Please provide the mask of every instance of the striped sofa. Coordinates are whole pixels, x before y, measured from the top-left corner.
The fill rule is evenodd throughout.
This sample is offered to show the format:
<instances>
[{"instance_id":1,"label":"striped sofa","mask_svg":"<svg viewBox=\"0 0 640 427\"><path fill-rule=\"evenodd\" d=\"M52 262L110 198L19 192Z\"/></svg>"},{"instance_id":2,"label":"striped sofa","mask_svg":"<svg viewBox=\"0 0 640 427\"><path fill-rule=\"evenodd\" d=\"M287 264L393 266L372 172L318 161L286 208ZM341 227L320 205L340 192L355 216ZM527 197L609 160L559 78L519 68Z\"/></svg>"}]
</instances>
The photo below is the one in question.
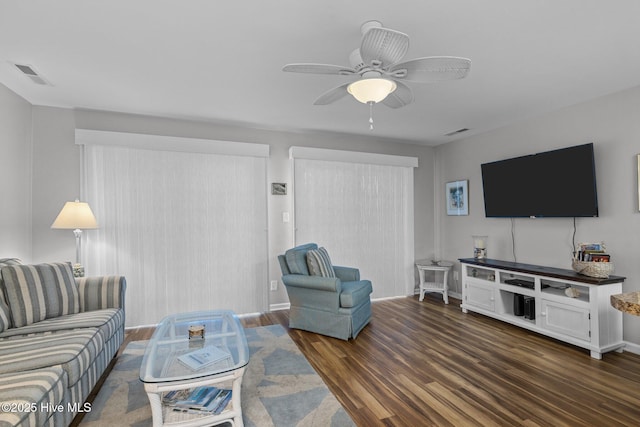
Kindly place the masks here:
<instances>
[{"instance_id":1,"label":"striped sofa","mask_svg":"<svg viewBox=\"0 0 640 427\"><path fill-rule=\"evenodd\" d=\"M126 282L124 276L107 276L83 278L74 278L71 263L24 265L18 259L0 259L0 426L68 426L78 413L92 410L91 405L85 402L89 394L124 340L124 309Z\"/></svg>"}]
</instances>

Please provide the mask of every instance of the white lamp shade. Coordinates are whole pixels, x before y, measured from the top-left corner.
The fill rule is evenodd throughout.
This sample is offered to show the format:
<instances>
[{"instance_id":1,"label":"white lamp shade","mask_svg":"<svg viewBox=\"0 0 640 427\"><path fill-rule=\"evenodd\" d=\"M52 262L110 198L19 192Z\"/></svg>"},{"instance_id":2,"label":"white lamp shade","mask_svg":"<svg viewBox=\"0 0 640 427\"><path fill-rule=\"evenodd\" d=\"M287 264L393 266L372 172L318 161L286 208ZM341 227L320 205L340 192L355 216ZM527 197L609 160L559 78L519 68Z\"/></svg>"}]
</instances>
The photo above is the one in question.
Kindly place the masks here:
<instances>
[{"instance_id":1,"label":"white lamp shade","mask_svg":"<svg viewBox=\"0 0 640 427\"><path fill-rule=\"evenodd\" d=\"M72 202L66 202L62 209L51 226L54 229L94 229L98 228L96 219L88 203L76 201Z\"/></svg>"},{"instance_id":2,"label":"white lamp shade","mask_svg":"<svg viewBox=\"0 0 640 427\"><path fill-rule=\"evenodd\" d=\"M383 100L396 89L397 85L393 81L381 78L365 78L367 79L362 79L350 84L347 88L347 91L357 100L362 103L368 103L372 102L377 103Z\"/></svg>"}]
</instances>

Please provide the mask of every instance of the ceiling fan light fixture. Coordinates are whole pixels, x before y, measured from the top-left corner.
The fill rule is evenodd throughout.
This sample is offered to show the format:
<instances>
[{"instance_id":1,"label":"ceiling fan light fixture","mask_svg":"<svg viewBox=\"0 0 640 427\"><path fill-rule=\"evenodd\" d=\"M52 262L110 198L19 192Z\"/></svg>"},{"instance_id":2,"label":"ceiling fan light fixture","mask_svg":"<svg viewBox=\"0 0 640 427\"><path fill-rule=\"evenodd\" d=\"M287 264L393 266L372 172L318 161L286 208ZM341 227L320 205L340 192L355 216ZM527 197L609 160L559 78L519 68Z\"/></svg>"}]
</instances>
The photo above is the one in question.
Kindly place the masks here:
<instances>
[{"instance_id":1,"label":"ceiling fan light fixture","mask_svg":"<svg viewBox=\"0 0 640 427\"><path fill-rule=\"evenodd\" d=\"M397 88L396 82L383 78L365 78L352 83L347 87L347 91L357 100L362 103L366 104L371 102L376 103L380 102L384 99Z\"/></svg>"}]
</instances>

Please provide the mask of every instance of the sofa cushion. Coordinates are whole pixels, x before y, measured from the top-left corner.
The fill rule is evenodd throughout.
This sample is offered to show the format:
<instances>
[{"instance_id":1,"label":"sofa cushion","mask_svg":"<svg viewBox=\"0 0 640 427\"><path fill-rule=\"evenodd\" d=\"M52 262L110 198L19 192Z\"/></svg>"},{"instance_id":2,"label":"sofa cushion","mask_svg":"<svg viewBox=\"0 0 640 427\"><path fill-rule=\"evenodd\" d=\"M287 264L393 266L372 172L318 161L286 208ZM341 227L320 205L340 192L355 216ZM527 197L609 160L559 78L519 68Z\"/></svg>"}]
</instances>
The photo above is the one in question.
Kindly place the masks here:
<instances>
[{"instance_id":1,"label":"sofa cushion","mask_svg":"<svg viewBox=\"0 0 640 427\"><path fill-rule=\"evenodd\" d=\"M29 335L43 334L60 331L67 331L75 329L88 328L98 328L105 342L109 340L116 332L124 327L124 310L113 308L109 309L97 310L62 316L55 318L49 319L19 328L12 328L0 333L0 339Z\"/></svg>"},{"instance_id":2,"label":"sofa cushion","mask_svg":"<svg viewBox=\"0 0 640 427\"><path fill-rule=\"evenodd\" d=\"M60 411L60 424L53 425L67 425L71 420L71 413L66 410L68 402L65 397L67 386L67 378L61 366L57 365L52 367L28 371L0 375L0 402L6 405L13 405L17 408L35 408L35 411L0 410L0 426L43 426L49 424L48 420L52 411L43 410L40 408L52 408L62 404L65 411Z\"/></svg>"},{"instance_id":3,"label":"sofa cushion","mask_svg":"<svg viewBox=\"0 0 640 427\"><path fill-rule=\"evenodd\" d=\"M340 306L344 308L356 307L366 301L370 300L369 296L372 292L372 283L368 280L359 280L361 281L346 282L342 282L342 291L340 295Z\"/></svg>"},{"instance_id":4,"label":"sofa cushion","mask_svg":"<svg viewBox=\"0 0 640 427\"><path fill-rule=\"evenodd\" d=\"M5 290L1 274L0 275L0 332L11 327L12 326L11 319L11 313L8 305L5 299ZM14 265L18 265L22 262L17 258L2 258L0 261L0 269L5 266Z\"/></svg>"},{"instance_id":5,"label":"sofa cushion","mask_svg":"<svg viewBox=\"0 0 640 427\"><path fill-rule=\"evenodd\" d=\"M21 327L50 318L79 312L79 294L74 278L71 263L48 263L50 264L26 265L3 266L1 272L4 282L8 304L11 310L11 317L14 327Z\"/></svg>"},{"instance_id":6,"label":"sofa cushion","mask_svg":"<svg viewBox=\"0 0 640 427\"><path fill-rule=\"evenodd\" d=\"M31 336L22 336L5 339L0 339L0 374L13 373L52 366L61 365L67 374L69 387L73 387L95 360L97 356L102 350L104 346L102 335L96 328L86 328Z\"/></svg>"},{"instance_id":7,"label":"sofa cushion","mask_svg":"<svg viewBox=\"0 0 640 427\"><path fill-rule=\"evenodd\" d=\"M306 258L309 274L313 276L332 277L336 277L328 252L324 247L314 250L309 250L307 253Z\"/></svg>"},{"instance_id":8,"label":"sofa cushion","mask_svg":"<svg viewBox=\"0 0 640 427\"><path fill-rule=\"evenodd\" d=\"M317 249L319 247L314 243L309 243L307 244L298 246L288 250L285 253L285 258L290 271L293 274L298 274L309 275L307 264L306 255L309 250Z\"/></svg>"}]
</instances>

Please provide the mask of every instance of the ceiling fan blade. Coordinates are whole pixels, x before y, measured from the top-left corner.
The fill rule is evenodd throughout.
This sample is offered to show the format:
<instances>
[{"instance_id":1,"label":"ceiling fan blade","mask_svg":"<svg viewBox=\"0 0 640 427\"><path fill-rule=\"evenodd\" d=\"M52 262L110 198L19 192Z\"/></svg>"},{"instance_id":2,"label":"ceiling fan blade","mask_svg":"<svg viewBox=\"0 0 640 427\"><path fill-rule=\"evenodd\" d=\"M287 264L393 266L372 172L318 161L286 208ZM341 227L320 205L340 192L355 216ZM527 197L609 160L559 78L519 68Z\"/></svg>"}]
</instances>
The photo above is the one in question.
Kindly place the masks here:
<instances>
[{"instance_id":1,"label":"ceiling fan blade","mask_svg":"<svg viewBox=\"0 0 640 427\"><path fill-rule=\"evenodd\" d=\"M466 77L471 67L471 60L466 58L445 56L440 56L436 57L429 57L419 58L396 64L387 71L392 78L400 78L406 81L421 82L434 82L457 79L461 79Z\"/></svg>"},{"instance_id":2,"label":"ceiling fan blade","mask_svg":"<svg viewBox=\"0 0 640 427\"><path fill-rule=\"evenodd\" d=\"M347 89L350 83L347 83L332 89L326 92L319 97L314 101L314 105L326 105L334 102L342 98L348 94Z\"/></svg>"},{"instance_id":3,"label":"ceiling fan blade","mask_svg":"<svg viewBox=\"0 0 640 427\"><path fill-rule=\"evenodd\" d=\"M357 72L353 69L348 67L328 64L306 63L295 63L291 64L288 64L283 67L283 71L288 72L308 73L315 74L346 75L350 75Z\"/></svg>"},{"instance_id":4,"label":"ceiling fan blade","mask_svg":"<svg viewBox=\"0 0 640 427\"><path fill-rule=\"evenodd\" d=\"M395 81L397 86L395 90L386 97L382 102L385 105L391 108L399 108L409 104L413 102L414 98L411 89L406 85L399 81Z\"/></svg>"},{"instance_id":5,"label":"ceiling fan blade","mask_svg":"<svg viewBox=\"0 0 640 427\"><path fill-rule=\"evenodd\" d=\"M379 68L386 68L396 63L403 58L407 51L409 46L409 36L398 31L379 27L381 28L370 28L364 35L361 43L360 52L365 65L379 64Z\"/></svg>"}]
</instances>

